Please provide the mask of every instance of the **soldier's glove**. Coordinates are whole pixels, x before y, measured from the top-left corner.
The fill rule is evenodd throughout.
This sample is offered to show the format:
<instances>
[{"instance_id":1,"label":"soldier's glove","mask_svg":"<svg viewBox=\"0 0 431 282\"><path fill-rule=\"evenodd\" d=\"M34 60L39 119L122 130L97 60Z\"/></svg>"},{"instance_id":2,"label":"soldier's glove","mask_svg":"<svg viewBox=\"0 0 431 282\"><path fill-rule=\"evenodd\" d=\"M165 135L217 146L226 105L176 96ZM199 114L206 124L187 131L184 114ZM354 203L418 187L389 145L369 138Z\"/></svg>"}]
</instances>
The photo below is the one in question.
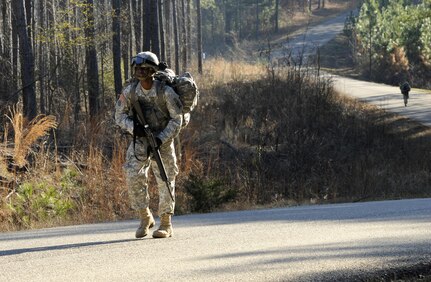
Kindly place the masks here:
<instances>
[{"instance_id":1,"label":"soldier's glove","mask_svg":"<svg viewBox=\"0 0 431 282\"><path fill-rule=\"evenodd\" d=\"M154 148L158 151L159 150L161 145L162 145L162 142L160 138L156 137L155 136L156 148ZM151 146L148 146L147 148L148 154L154 153Z\"/></svg>"},{"instance_id":2,"label":"soldier's glove","mask_svg":"<svg viewBox=\"0 0 431 282\"><path fill-rule=\"evenodd\" d=\"M135 124L134 131L134 135L138 137L144 137L146 136L145 131L145 130L144 126L143 126L139 124L137 124L136 126Z\"/></svg>"}]
</instances>

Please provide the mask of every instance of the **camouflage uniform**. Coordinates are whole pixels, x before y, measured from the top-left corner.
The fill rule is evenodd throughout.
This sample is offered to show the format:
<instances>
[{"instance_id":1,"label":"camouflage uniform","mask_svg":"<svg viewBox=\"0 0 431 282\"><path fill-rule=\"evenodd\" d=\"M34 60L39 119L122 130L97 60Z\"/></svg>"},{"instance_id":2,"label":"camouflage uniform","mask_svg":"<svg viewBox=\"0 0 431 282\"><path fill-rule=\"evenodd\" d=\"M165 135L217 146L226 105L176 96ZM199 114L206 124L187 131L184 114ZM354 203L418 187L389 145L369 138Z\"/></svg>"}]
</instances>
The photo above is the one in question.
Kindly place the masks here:
<instances>
[{"instance_id":1,"label":"camouflage uniform","mask_svg":"<svg viewBox=\"0 0 431 282\"><path fill-rule=\"evenodd\" d=\"M160 153L166 169L166 173L171 183L174 194L175 178L178 173L178 168L176 162L176 157L173 139L178 133L181 127L182 121L182 105L177 95L171 87L165 86L162 90L158 81L154 79L152 87L147 94L139 84L129 84L124 88L116 105L115 119L118 126L133 135L133 115L131 97L132 90L135 90L135 96L138 100L140 104L146 120L155 136L159 138L162 142L160 149ZM149 153L149 145L145 137L137 137L135 145L133 142L129 145L126 156L126 162L123 167L126 173L127 181L132 208L136 210L141 210L149 207L148 176L148 171L150 167L155 175L159 194L159 215L164 214L173 214L174 210L174 204L165 183L161 178L157 163L153 161Z\"/></svg>"}]
</instances>

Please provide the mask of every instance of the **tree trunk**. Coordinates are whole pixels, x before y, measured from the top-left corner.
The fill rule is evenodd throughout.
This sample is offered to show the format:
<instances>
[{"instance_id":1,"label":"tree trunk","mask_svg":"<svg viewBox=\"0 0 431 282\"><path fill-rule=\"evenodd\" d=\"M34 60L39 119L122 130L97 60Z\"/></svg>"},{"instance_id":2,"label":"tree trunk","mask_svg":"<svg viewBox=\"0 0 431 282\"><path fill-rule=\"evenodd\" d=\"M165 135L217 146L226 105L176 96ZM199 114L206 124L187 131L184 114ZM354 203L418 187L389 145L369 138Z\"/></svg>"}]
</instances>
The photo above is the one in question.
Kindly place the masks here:
<instances>
[{"instance_id":1,"label":"tree trunk","mask_svg":"<svg viewBox=\"0 0 431 282\"><path fill-rule=\"evenodd\" d=\"M164 16L164 0L160 0L159 2L158 0L158 15L160 35L160 60L162 61L166 61L166 52L165 41L166 37L165 32L165 26L163 18Z\"/></svg>"},{"instance_id":2,"label":"tree trunk","mask_svg":"<svg viewBox=\"0 0 431 282\"><path fill-rule=\"evenodd\" d=\"M182 37L181 35L182 45L181 43L182 50L181 54L182 58L182 71L185 72L188 67L187 64L187 36L186 21L185 4L185 0L181 0L181 6L182 20L181 29Z\"/></svg>"},{"instance_id":3,"label":"tree trunk","mask_svg":"<svg viewBox=\"0 0 431 282\"><path fill-rule=\"evenodd\" d=\"M197 39L198 59L198 71L201 75L203 72L203 60L202 41L202 22L201 5L200 0L196 0L197 20Z\"/></svg>"},{"instance_id":4,"label":"tree trunk","mask_svg":"<svg viewBox=\"0 0 431 282\"><path fill-rule=\"evenodd\" d=\"M30 39L28 36L28 31L26 27L26 16L22 0L16 0L12 2L17 32L19 41L20 49L20 56L21 76L23 96L24 116L30 120L34 118L37 114L37 108L35 91L34 84L34 58Z\"/></svg>"},{"instance_id":5,"label":"tree trunk","mask_svg":"<svg viewBox=\"0 0 431 282\"><path fill-rule=\"evenodd\" d=\"M44 44L43 42L39 42L39 55L38 53L39 60L38 64L39 66L39 86L40 100L39 98L40 111L43 115L44 114L46 113L45 104L46 104L45 99L45 82L44 78L45 76L46 66L44 58L45 58ZM45 30L45 6L46 6L43 0L39 0L38 12L39 18L39 30Z\"/></svg>"},{"instance_id":6,"label":"tree trunk","mask_svg":"<svg viewBox=\"0 0 431 282\"><path fill-rule=\"evenodd\" d=\"M227 5L225 0L224 3L223 7L224 11L224 29L225 37L224 35L225 44L229 46L232 46L233 43L231 39L232 23L233 11Z\"/></svg>"},{"instance_id":7,"label":"tree trunk","mask_svg":"<svg viewBox=\"0 0 431 282\"><path fill-rule=\"evenodd\" d=\"M130 56L131 56L135 55L137 51L136 52L135 38L135 27L134 29L135 23L134 13L133 6L133 2L134 4L135 0L125 0L123 1L128 1L129 11L128 16L130 23L129 21L129 25L130 33L128 34L129 38L129 50Z\"/></svg>"},{"instance_id":8,"label":"tree trunk","mask_svg":"<svg viewBox=\"0 0 431 282\"><path fill-rule=\"evenodd\" d=\"M0 102L3 106L4 105L3 101L7 100L7 86L6 81L7 83L6 74L5 63L2 64L0 64ZM5 57L4 51L4 47L3 46L5 45L4 38L4 26L3 26L5 21L4 18L3 8L1 6L1 11L2 13L0 23L0 57L3 58ZM1 5L5 5L5 3L0 3Z\"/></svg>"},{"instance_id":9,"label":"tree trunk","mask_svg":"<svg viewBox=\"0 0 431 282\"><path fill-rule=\"evenodd\" d=\"M261 1L257 0L256 1L256 33L255 35L256 39L259 38L260 28L260 20L259 15L260 17L259 2Z\"/></svg>"},{"instance_id":10,"label":"tree trunk","mask_svg":"<svg viewBox=\"0 0 431 282\"><path fill-rule=\"evenodd\" d=\"M278 33L279 29L279 0L276 0L275 3L275 8L274 23L275 21L274 29L275 33Z\"/></svg>"},{"instance_id":11,"label":"tree trunk","mask_svg":"<svg viewBox=\"0 0 431 282\"><path fill-rule=\"evenodd\" d=\"M112 0L112 5L113 13L112 24L113 38L112 36L113 43L112 47L113 57L114 83L115 87L115 93L116 95L121 93L122 86L121 63L121 26L120 22L121 8L121 0Z\"/></svg>"},{"instance_id":12,"label":"tree trunk","mask_svg":"<svg viewBox=\"0 0 431 282\"><path fill-rule=\"evenodd\" d=\"M171 4L172 4L170 0L165 0L165 17L166 37L165 45L166 49L166 61L169 66L171 66L172 62L172 51L171 53L172 40L168 40L172 38L172 28L171 13L172 9L171 8Z\"/></svg>"},{"instance_id":13,"label":"tree trunk","mask_svg":"<svg viewBox=\"0 0 431 282\"><path fill-rule=\"evenodd\" d=\"M173 24L174 42L175 56L174 54L175 66L175 72L178 73L179 73L180 69L179 60L179 41L178 26L177 7L177 0L172 0L172 8Z\"/></svg>"},{"instance_id":14,"label":"tree trunk","mask_svg":"<svg viewBox=\"0 0 431 282\"><path fill-rule=\"evenodd\" d=\"M47 83L46 104L46 113L51 113L52 109L52 97L53 92L52 81L55 74L55 50L56 52L55 43L55 35L52 39L47 42L47 62L49 75L47 76L47 80L46 85ZM51 0L47 9L47 21L46 25L49 30L53 28L54 24L54 18L55 8L54 4Z\"/></svg>"},{"instance_id":15,"label":"tree trunk","mask_svg":"<svg viewBox=\"0 0 431 282\"><path fill-rule=\"evenodd\" d=\"M159 29L159 25L158 8L157 1L159 0L152 0L150 1L151 7L150 13L151 23L151 51L157 55L160 59L160 50Z\"/></svg>"},{"instance_id":16,"label":"tree trunk","mask_svg":"<svg viewBox=\"0 0 431 282\"><path fill-rule=\"evenodd\" d=\"M95 38L94 15L94 5L93 0L86 0L86 4L88 5L87 16L87 21L85 30L85 34L87 39L86 54L87 78L88 87L89 107L89 112L91 117L94 117L98 114L100 106L99 101L99 88L98 67L97 54L95 46Z\"/></svg>"},{"instance_id":17,"label":"tree trunk","mask_svg":"<svg viewBox=\"0 0 431 282\"><path fill-rule=\"evenodd\" d=\"M72 103L73 109L73 120L67 116L63 119L69 119L71 123L70 127L71 131L70 132L74 131L76 129L80 119L81 107L81 89L86 89L86 86L81 84L81 77L80 66L86 65L80 62L81 58L80 48L73 43L70 49L71 54L66 57L68 57L66 62L74 62L73 67L67 68L68 72L67 76L73 77L74 81L70 80L71 83L70 88L70 98L68 97ZM67 20L74 26L78 26L82 24L82 13L81 8L75 5L74 7L63 7L66 9L73 9L73 15L69 16ZM73 42L79 34L70 31L70 40ZM72 142L77 139L75 135L71 139ZM102 66L102 81L103 79L103 64Z\"/></svg>"},{"instance_id":18,"label":"tree trunk","mask_svg":"<svg viewBox=\"0 0 431 282\"><path fill-rule=\"evenodd\" d=\"M139 50L142 51L150 51L151 49L151 32L152 34L151 25L152 27L151 18L151 12L152 14L151 5L151 1L153 0L144 0L143 21L144 25L143 32L144 30L143 37L143 50Z\"/></svg>"},{"instance_id":19,"label":"tree trunk","mask_svg":"<svg viewBox=\"0 0 431 282\"><path fill-rule=\"evenodd\" d=\"M142 50L141 40L142 36L141 37L142 31L142 9L141 0L131 0L132 6L132 11L131 15L133 15L134 23L134 31L135 39L136 53L141 52Z\"/></svg>"},{"instance_id":20,"label":"tree trunk","mask_svg":"<svg viewBox=\"0 0 431 282\"><path fill-rule=\"evenodd\" d=\"M9 101L10 97L9 97L11 90L11 79L12 75L11 70L11 39L11 31L10 12L10 8L6 2L7 1L1 1L1 15L2 27L0 31L0 35L2 35L4 40L1 41L2 45L0 49L0 56L4 59L4 63L0 64L0 100Z\"/></svg>"},{"instance_id":21,"label":"tree trunk","mask_svg":"<svg viewBox=\"0 0 431 282\"><path fill-rule=\"evenodd\" d=\"M122 58L124 73L124 80L127 80L129 76L129 68L130 58L128 58L132 55L129 53L129 49L131 44L130 38L132 33L131 25L131 21L132 21L131 17L127 17L126 22L125 20L121 26L121 50ZM124 14L131 15L129 7L130 0L122 0L122 5L121 9L122 9Z\"/></svg>"},{"instance_id":22,"label":"tree trunk","mask_svg":"<svg viewBox=\"0 0 431 282\"><path fill-rule=\"evenodd\" d=\"M186 16L187 34L186 40L187 60L188 64L190 63L191 59L192 50L192 46L191 41L192 41L191 24L192 15L191 14L191 0L186 0L186 12L187 18Z\"/></svg>"},{"instance_id":23,"label":"tree trunk","mask_svg":"<svg viewBox=\"0 0 431 282\"><path fill-rule=\"evenodd\" d=\"M240 7L239 2L236 2L235 7L235 31L237 35L239 41L240 39L241 41L241 11Z\"/></svg>"},{"instance_id":24,"label":"tree trunk","mask_svg":"<svg viewBox=\"0 0 431 282\"><path fill-rule=\"evenodd\" d=\"M31 43L32 41L32 3L34 1L30 0L24 0L26 18L26 22L28 37L30 41Z\"/></svg>"},{"instance_id":25,"label":"tree trunk","mask_svg":"<svg viewBox=\"0 0 431 282\"><path fill-rule=\"evenodd\" d=\"M11 33L12 39L11 37L12 45L12 59L11 57L12 65L12 89L14 93L18 88L18 39L17 22L17 18L14 14L14 5L11 4L11 16L12 28ZM11 98L13 99L12 103L16 103L18 101L18 97L16 94L15 96Z\"/></svg>"}]
</instances>

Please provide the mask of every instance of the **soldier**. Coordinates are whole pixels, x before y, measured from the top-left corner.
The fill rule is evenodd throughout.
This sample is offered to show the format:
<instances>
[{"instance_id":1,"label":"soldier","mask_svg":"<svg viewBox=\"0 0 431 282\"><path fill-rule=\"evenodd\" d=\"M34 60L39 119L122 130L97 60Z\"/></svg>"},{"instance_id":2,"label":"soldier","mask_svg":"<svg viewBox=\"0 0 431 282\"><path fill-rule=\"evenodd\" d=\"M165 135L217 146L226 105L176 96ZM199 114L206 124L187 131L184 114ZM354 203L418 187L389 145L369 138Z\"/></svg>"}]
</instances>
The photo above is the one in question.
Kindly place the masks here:
<instances>
[{"instance_id":1,"label":"soldier","mask_svg":"<svg viewBox=\"0 0 431 282\"><path fill-rule=\"evenodd\" d=\"M401 93L403 94L403 98L405 106L407 106L407 104L409 97L409 93L411 89L411 88L408 82L406 81L404 81L400 86Z\"/></svg>"},{"instance_id":2,"label":"soldier","mask_svg":"<svg viewBox=\"0 0 431 282\"><path fill-rule=\"evenodd\" d=\"M160 69L166 68L165 64L161 63L153 52L141 52L132 58L132 70L135 80L125 85L115 107L115 119L118 126L137 138L128 146L124 167L132 208L138 212L141 221L135 235L138 239L146 236L155 224L153 216L149 208L148 171L150 166L156 179L159 196L159 202L158 213L160 217L160 227L152 233L154 238L167 238L173 235L171 220L174 210L175 203L165 183L161 178L159 169L151 154L151 149L145 135L143 125L137 123L134 112L132 99L138 100L147 124L156 138L157 145L166 169L167 176L171 184L172 194L174 193L175 181L178 170L173 139L178 134L182 124L182 104L174 90L168 86L160 87L160 82L154 79L154 74Z\"/></svg>"}]
</instances>

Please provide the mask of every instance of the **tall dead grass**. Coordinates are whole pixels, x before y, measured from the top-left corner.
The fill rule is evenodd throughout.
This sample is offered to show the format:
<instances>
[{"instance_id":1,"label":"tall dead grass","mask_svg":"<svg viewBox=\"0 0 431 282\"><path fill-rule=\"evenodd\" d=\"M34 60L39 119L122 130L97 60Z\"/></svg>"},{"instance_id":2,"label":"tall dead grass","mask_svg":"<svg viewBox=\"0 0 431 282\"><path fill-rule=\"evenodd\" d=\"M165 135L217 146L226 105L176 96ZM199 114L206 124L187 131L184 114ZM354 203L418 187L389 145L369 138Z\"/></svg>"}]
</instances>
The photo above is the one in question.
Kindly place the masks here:
<instances>
[{"instance_id":1,"label":"tall dead grass","mask_svg":"<svg viewBox=\"0 0 431 282\"><path fill-rule=\"evenodd\" d=\"M310 69L285 68L276 70L275 76L265 75L266 69L261 66L259 79L248 77L245 71L240 78L223 65L213 62L212 69L221 71L220 77L221 84L201 82L203 96L199 109L194 117L193 125L200 133L200 138L192 143L196 150L195 156L203 166L200 171L202 179L223 179L238 191L238 199L231 206L253 206L259 204L270 204L281 201L290 203L352 201L363 199L372 199L429 196L430 179L426 172L431 168L430 157L422 157L429 154L429 130L373 108L337 95L332 89L330 81L320 78ZM246 70L248 65L232 64ZM406 132L399 124L410 127Z\"/></svg>"},{"instance_id":2,"label":"tall dead grass","mask_svg":"<svg viewBox=\"0 0 431 282\"><path fill-rule=\"evenodd\" d=\"M16 107L10 110L10 116L7 116L11 123L13 127L14 133L14 151L13 155L14 165L21 167L25 166L28 162L26 158L29 153L30 153L31 147L35 142L38 139L43 136L47 135L50 130L56 128L57 124L55 116L48 116L40 115L36 117L27 125L25 123L24 117L22 113Z\"/></svg>"},{"instance_id":3,"label":"tall dead grass","mask_svg":"<svg viewBox=\"0 0 431 282\"><path fill-rule=\"evenodd\" d=\"M176 213L188 213L199 207L215 209L240 209L263 205L348 201L371 199L429 196L431 180L428 172L431 168L430 132L419 125L340 96L333 92L330 81L318 77L311 69L279 68L270 73L266 67L261 65L215 59L206 61L204 75L195 77L200 88L201 98L189 124L181 133L182 155L176 189ZM18 188L8 199L9 204L27 190L33 193L26 202L19 202L23 208L19 214L16 204L14 210L9 208L5 198L12 190L4 184L0 209L1 229L26 228L60 224L92 222L130 218L135 216L130 207L124 173L122 168L130 138L117 131L111 117L113 113L109 112L92 121L81 122L68 132L64 129L56 131L57 139L46 139L27 161L25 177L16 180ZM46 188L57 197L64 197L66 207L58 206L61 217L38 218L34 210ZM1 148L0 171L11 171L8 162L14 153L11 146L15 142L5 136ZM18 115L14 124L21 132L21 151L30 152L28 135L47 131L24 129ZM150 187L151 207L157 211L157 191L152 178ZM17 218L20 214L28 218L25 225ZM26 181L34 184L24 186ZM53 214L48 209L45 214Z\"/></svg>"},{"instance_id":4,"label":"tall dead grass","mask_svg":"<svg viewBox=\"0 0 431 282\"><path fill-rule=\"evenodd\" d=\"M0 170L1 190L0 215L1 221L0 230L7 230L39 227L63 224L93 222L131 217L132 213L128 204L127 189L122 169L125 151L128 145L126 139L116 132L108 118L101 117L97 122L90 121L75 127L77 132L62 130L59 135L59 140L55 139L55 134L45 137L41 142L36 142L57 126L54 116L39 116L27 125L20 110L14 108L8 117L11 125L4 125L5 131L0 149ZM7 132L9 127L13 128L14 138L9 138ZM68 136L74 136L73 140Z\"/></svg>"}]
</instances>

